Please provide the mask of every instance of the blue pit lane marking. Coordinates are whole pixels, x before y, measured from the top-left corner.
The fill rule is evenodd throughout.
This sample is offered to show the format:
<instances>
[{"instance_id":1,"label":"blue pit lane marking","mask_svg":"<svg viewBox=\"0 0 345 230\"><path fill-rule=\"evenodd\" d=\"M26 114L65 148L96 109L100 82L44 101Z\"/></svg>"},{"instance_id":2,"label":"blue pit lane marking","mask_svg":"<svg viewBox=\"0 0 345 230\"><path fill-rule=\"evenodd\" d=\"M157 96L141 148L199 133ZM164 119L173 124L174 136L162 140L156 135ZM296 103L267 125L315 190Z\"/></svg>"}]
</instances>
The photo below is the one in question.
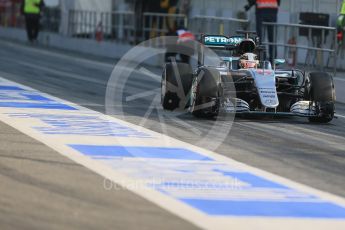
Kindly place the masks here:
<instances>
[{"instance_id":1,"label":"blue pit lane marking","mask_svg":"<svg viewBox=\"0 0 345 230\"><path fill-rule=\"evenodd\" d=\"M56 114L25 113L24 113L7 113L10 117L26 119L24 118L34 118L39 120L45 125L37 127L31 127L34 129L44 134L51 135L64 135L69 136L74 135L87 136L102 137L100 136L109 137L134 138L152 138L152 136L116 122L104 119L98 115L84 115L74 114L70 115Z\"/></svg>"},{"instance_id":2,"label":"blue pit lane marking","mask_svg":"<svg viewBox=\"0 0 345 230\"><path fill-rule=\"evenodd\" d=\"M148 183L147 186L161 193L178 200L210 216L266 217L301 218L345 219L345 208L319 198L313 195L296 190L282 184L248 172L239 171L196 152L181 148L105 146L75 145L68 145L75 150L95 160L104 162L116 170L126 173L130 172L129 176L142 180L153 178L158 179L153 183ZM232 181L237 181L238 186L233 186ZM145 159L145 162L138 160L134 159ZM130 162L123 159L132 159Z\"/></svg>"},{"instance_id":3,"label":"blue pit lane marking","mask_svg":"<svg viewBox=\"0 0 345 230\"><path fill-rule=\"evenodd\" d=\"M14 86L0 85L0 107L5 108L9 108L32 109L40 109L63 110L71 110L69 111L78 110L76 108L63 104L41 95L36 92L26 90L20 87Z\"/></svg>"},{"instance_id":4,"label":"blue pit lane marking","mask_svg":"<svg viewBox=\"0 0 345 230\"><path fill-rule=\"evenodd\" d=\"M7 108L15 108L34 109L43 109L62 110L68 110L72 111L77 110L77 109L67 105L56 103L50 104L32 103L22 102L24 103L16 102L0 102L0 107Z\"/></svg>"},{"instance_id":5,"label":"blue pit lane marking","mask_svg":"<svg viewBox=\"0 0 345 230\"><path fill-rule=\"evenodd\" d=\"M240 179L239 180L250 184L254 187L267 188L288 189L289 188L285 186L266 179L254 175L249 173L241 172L225 172L221 170L214 170L222 173L224 176L234 178Z\"/></svg>"},{"instance_id":6,"label":"blue pit lane marking","mask_svg":"<svg viewBox=\"0 0 345 230\"><path fill-rule=\"evenodd\" d=\"M54 100L48 98L40 95L26 94L26 95L24 94L28 99L34 101L49 102L54 102Z\"/></svg>"},{"instance_id":7,"label":"blue pit lane marking","mask_svg":"<svg viewBox=\"0 0 345 230\"><path fill-rule=\"evenodd\" d=\"M7 86L3 85L0 85L0 90L4 90L8 91L7 90L19 91L23 91L25 90L21 88L16 86L9 86L5 85Z\"/></svg>"},{"instance_id":8,"label":"blue pit lane marking","mask_svg":"<svg viewBox=\"0 0 345 230\"><path fill-rule=\"evenodd\" d=\"M135 147L113 146L99 146L77 145L69 145L74 149L80 152L85 155L89 156L96 159L109 159L109 157L115 157L138 158L152 158L163 159L186 160L210 161L214 161L213 160L200 154L191 151L186 149L176 148L170 148L148 147Z\"/></svg>"},{"instance_id":9,"label":"blue pit lane marking","mask_svg":"<svg viewBox=\"0 0 345 230\"><path fill-rule=\"evenodd\" d=\"M302 218L314 218L337 219L345 219L345 208L326 202L289 202L247 201L212 200L190 199L181 199L181 201L186 203L199 210L200 210L209 215L218 216L240 216L253 217L257 216L268 217L279 217Z\"/></svg>"}]
</instances>

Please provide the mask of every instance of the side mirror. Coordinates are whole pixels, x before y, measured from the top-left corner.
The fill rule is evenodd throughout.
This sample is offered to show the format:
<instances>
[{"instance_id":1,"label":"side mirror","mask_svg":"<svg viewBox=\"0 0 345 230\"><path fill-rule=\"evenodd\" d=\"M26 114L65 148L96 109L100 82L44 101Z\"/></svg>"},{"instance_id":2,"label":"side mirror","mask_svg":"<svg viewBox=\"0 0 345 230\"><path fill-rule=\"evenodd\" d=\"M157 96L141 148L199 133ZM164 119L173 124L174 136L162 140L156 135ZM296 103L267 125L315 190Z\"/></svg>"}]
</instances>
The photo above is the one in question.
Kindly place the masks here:
<instances>
[{"instance_id":1,"label":"side mirror","mask_svg":"<svg viewBox=\"0 0 345 230\"><path fill-rule=\"evenodd\" d=\"M275 71L277 66L287 63L286 62L286 60L284 59L274 59L274 69Z\"/></svg>"},{"instance_id":2,"label":"side mirror","mask_svg":"<svg viewBox=\"0 0 345 230\"><path fill-rule=\"evenodd\" d=\"M286 60L284 59L274 59L274 65L277 66L281 65L286 63Z\"/></svg>"}]
</instances>

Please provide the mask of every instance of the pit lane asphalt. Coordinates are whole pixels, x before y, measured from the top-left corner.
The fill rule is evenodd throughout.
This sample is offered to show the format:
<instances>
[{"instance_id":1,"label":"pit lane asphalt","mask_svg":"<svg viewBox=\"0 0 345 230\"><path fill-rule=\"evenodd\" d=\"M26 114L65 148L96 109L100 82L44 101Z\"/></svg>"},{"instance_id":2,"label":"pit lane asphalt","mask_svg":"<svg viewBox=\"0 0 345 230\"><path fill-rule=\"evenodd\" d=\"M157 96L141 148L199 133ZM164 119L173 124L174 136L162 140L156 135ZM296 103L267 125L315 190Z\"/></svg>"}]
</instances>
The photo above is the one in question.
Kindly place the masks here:
<instances>
[{"instance_id":1,"label":"pit lane asphalt","mask_svg":"<svg viewBox=\"0 0 345 230\"><path fill-rule=\"evenodd\" d=\"M113 225L120 226L116 229L133 229L137 226L148 229L193 229L193 226L140 198L126 191L107 192L102 188L103 179L86 169L62 157L57 153L1 123L1 150L0 181L1 185L0 196L1 205L0 210L0 223L4 223L6 227L30 226L34 229L47 227L51 221L58 228L102 228L106 229ZM304 118L256 119L236 119L229 134L218 148L216 152L247 164L322 190L345 197L345 119L341 117L329 124L319 125L310 124ZM0 76L100 112L105 112L105 89L114 65L117 61L40 47L32 47L0 40ZM207 132L216 123L212 120L197 120L186 113L178 117L184 124L179 123L174 120L166 120L167 134L187 142L194 143L200 138L198 134ZM157 110L142 124L142 120L153 99L149 97L123 104L127 120L136 124L140 123L151 130L162 131L161 126L157 126L158 117ZM128 96L138 93L160 88L159 82L136 73L130 78L125 88L125 92ZM345 116L345 105L337 103L337 112ZM162 70L152 67L145 67L158 75ZM219 126L228 125L230 121L224 119ZM138 221L131 225L131 219L138 216ZM115 104L115 109L121 105Z\"/></svg>"}]
</instances>

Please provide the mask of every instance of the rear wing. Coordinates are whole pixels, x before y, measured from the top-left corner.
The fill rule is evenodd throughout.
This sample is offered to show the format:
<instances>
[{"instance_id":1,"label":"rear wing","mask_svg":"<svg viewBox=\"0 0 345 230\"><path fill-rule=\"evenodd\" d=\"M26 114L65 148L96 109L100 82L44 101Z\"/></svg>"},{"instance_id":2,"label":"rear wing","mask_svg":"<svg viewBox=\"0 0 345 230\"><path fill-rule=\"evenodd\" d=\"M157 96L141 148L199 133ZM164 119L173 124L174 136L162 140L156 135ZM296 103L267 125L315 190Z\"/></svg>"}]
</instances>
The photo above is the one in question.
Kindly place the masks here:
<instances>
[{"instance_id":1,"label":"rear wing","mask_svg":"<svg viewBox=\"0 0 345 230\"><path fill-rule=\"evenodd\" d=\"M225 49L228 47L232 47L237 46L246 38L243 36L233 36L229 37L221 35L202 35L201 38L201 43L207 47L212 48L221 49Z\"/></svg>"}]
</instances>

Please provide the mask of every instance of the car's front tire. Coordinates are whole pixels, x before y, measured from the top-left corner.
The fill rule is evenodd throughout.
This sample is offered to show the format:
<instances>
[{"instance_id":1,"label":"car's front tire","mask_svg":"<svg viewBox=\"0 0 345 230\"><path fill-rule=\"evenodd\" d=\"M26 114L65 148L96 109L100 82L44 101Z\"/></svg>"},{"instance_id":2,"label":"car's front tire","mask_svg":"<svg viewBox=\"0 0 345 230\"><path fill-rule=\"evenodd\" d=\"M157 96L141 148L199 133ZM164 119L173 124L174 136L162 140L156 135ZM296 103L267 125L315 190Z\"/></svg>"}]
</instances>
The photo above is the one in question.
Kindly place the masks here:
<instances>
[{"instance_id":1,"label":"car's front tire","mask_svg":"<svg viewBox=\"0 0 345 230\"><path fill-rule=\"evenodd\" d=\"M162 75L161 90L161 102L163 109L171 111L178 109L184 109L188 101L188 95L191 88L192 82L192 67L188 64L182 63L178 63L167 63L164 70Z\"/></svg>"},{"instance_id":2,"label":"car's front tire","mask_svg":"<svg viewBox=\"0 0 345 230\"><path fill-rule=\"evenodd\" d=\"M192 87L191 104L191 111L193 115L198 118L213 118L218 116L220 107L219 99L218 84L220 76L218 70L210 68L201 68L198 74L194 79Z\"/></svg>"},{"instance_id":3,"label":"car's front tire","mask_svg":"<svg viewBox=\"0 0 345 230\"><path fill-rule=\"evenodd\" d=\"M316 117L310 117L308 121L315 123L328 123L333 120L335 111L335 91L334 84L332 76L327 73L321 72L315 72L309 74L309 82L307 91L310 102L311 100L315 105L316 113Z\"/></svg>"}]
</instances>

